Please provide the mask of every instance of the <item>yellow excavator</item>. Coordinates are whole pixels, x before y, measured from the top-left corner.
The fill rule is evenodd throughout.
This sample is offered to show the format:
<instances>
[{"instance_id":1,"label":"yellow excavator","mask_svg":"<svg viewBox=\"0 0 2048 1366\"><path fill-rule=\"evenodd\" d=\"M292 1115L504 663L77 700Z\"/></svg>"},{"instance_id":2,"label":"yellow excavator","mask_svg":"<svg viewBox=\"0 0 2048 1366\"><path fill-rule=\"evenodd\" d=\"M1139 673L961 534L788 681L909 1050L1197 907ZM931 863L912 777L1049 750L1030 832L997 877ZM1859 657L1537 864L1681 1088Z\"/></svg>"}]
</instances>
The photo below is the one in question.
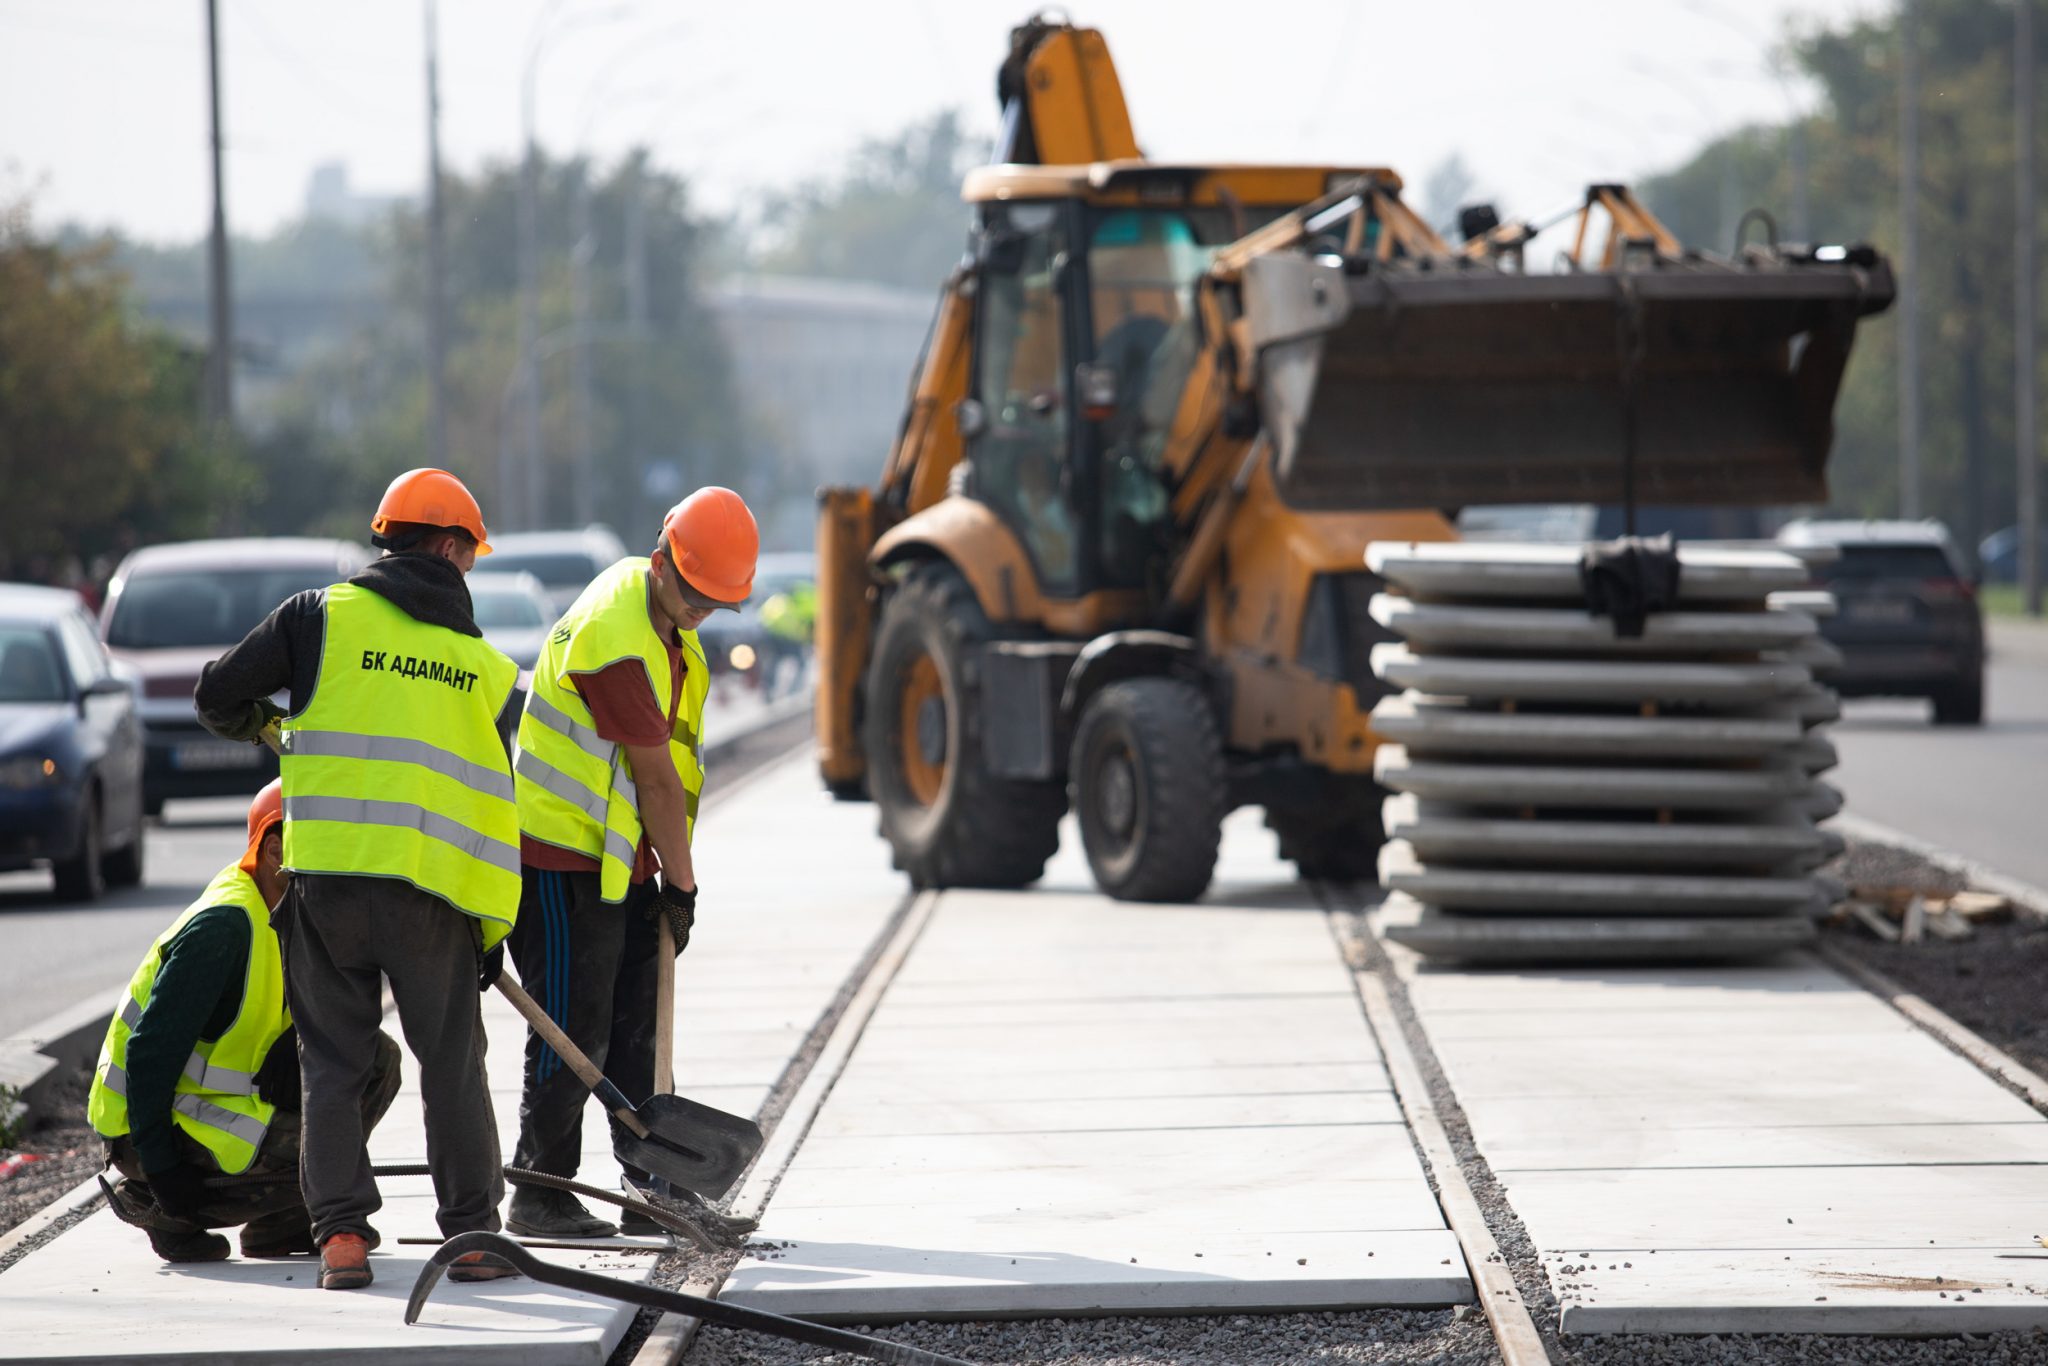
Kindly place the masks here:
<instances>
[{"instance_id":1,"label":"yellow excavator","mask_svg":"<svg viewBox=\"0 0 2048 1366\"><path fill-rule=\"evenodd\" d=\"M1140 155L1111 55L1098 31L1037 18L1016 29L997 81L1003 116L993 163L969 174L970 251L945 285L897 438L876 487L821 492L817 731L823 780L840 797L871 796L897 865L919 886L1021 887L1039 878L1071 808L1096 882L1119 899L1193 900L1211 881L1224 816L1256 804L1304 877L1371 878L1384 793L1373 781L1371 646L1389 637L1367 610L1380 584L1363 563L1368 541L1452 539L1455 510L1475 503L1780 504L1823 500L1834 401L1858 320L1890 303L1891 273L1872 249L1747 246L1731 258L1682 247L1623 185L1591 186L1555 274L1524 270L1535 227L1471 210L1453 247L1404 202L1400 177L1381 167L1165 164Z\"/></svg>"}]
</instances>

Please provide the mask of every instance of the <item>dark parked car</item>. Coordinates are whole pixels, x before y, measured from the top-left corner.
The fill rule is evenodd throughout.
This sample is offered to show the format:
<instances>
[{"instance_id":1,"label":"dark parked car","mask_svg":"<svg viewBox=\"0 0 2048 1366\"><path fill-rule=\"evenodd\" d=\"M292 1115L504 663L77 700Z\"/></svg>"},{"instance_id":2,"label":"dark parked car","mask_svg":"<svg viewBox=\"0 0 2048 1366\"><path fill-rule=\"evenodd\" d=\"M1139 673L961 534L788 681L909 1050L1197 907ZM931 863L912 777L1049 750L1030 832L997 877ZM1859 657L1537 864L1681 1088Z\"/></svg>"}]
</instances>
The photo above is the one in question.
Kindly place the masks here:
<instances>
[{"instance_id":1,"label":"dark parked car","mask_svg":"<svg viewBox=\"0 0 2048 1366\"><path fill-rule=\"evenodd\" d=\"M252 794L277 774L276 760L264 747L219 740L201 727L191 698L202 666L238 642L284 600L303 590L328 586L356 574L370 559L366 548L346 541L302 538L269 538L199 541L149 547L130 554L116 571L102 615L102 635L114 656L132 665L142 677L142 716L146 746L145 803L150 814L158 814L167 798Z\"/></svg>"},{"instance_id":2,"label":"dark parked car","mask_svg":"<svg viewBox=\"0 0 2048 1366\"><path fill-rule=\"evenodd\" d=\"M1843 696L1876 695L1924 696L1931 699L1937 724L1978 724L1983 714L1984 629L1975 586L1944 526L1934 521L1802 521L1789 524L1780 531L1778 541L1790 549L1835 549L1837 558L1815 565L1815 577L1837 597L1838 611L1822 621L1822 632L1845 656L1841 669L1827 680Z\"/></svg>"},{"instance_id":3,"label":"dark parked car","mask_svg":"<svg viewBox=\"0 0 2048 1366\"><path fill-rule=\"evenodd\" d=\"M14 871L46 860L53 869L58 896L68 900L92 899L109 886L139 883L144 871L142 737L134 686L109 660L80 598L67 590L0 584L0 870Z\"/></svg>"}]
</instances>

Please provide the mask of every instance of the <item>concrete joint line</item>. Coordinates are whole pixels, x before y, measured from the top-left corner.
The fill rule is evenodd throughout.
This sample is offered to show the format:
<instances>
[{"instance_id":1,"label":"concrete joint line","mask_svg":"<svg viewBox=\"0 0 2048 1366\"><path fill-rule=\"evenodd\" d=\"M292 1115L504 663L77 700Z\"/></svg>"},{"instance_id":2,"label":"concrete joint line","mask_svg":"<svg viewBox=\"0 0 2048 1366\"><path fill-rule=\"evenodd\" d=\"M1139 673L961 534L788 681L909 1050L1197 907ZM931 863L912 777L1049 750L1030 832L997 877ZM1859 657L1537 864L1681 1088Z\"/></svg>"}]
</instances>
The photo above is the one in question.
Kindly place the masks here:
<instances>
[{"instance_id":1,"label":"concrete joint line","mask_svg":"<svg viewBox=\"0 0 2048 1366\"><path fill-rule=\"evenodd\" d=\"M1540 1335L1452 1147L1389 996L1387 986L1372 966L1369 949L1346 933L1337 911L1325 910L1326 920L1351 973L1369 1024L1379 1044L1399 1104L1436 1185L1440 1207L1459 1244L1505 1366L1548 1366L1550 1360Z\"/></svg>"},{"instance_id":2,"label":"concrete joint line","mask_svg":"<svg viewBox=\"0 0 2048 1366\"><path fill-rule=\"evenodd\" d=\"M1864 965L1836 947L1823 943L1812 950L1824 963L1880 997L1910 1021L2032 1105L2036 1110L2048 1115L2048 1081L1937 1008L1873 968Z\"/></svg>"},{"instance_id":3,"label":"concrete joint line","mask_svg":"<svg viewBox=\"0 0 2048 1366\"><path fill-rule=\"evenodd\" d=\"M806 1076L770 1132L768 1140L729 1206L731 1214L758 1218L837 1081L871 1017L937 908L940 894L928 890L916 894L879 955L874 960ZM700 1323L692 1316L663 1312L633 1358L632 1366L674 1366L689 1348ZM726 1272L692 1278L685 1286L686 1293L709 1297L717 1294Z\"/></svg>"}]
</instances>

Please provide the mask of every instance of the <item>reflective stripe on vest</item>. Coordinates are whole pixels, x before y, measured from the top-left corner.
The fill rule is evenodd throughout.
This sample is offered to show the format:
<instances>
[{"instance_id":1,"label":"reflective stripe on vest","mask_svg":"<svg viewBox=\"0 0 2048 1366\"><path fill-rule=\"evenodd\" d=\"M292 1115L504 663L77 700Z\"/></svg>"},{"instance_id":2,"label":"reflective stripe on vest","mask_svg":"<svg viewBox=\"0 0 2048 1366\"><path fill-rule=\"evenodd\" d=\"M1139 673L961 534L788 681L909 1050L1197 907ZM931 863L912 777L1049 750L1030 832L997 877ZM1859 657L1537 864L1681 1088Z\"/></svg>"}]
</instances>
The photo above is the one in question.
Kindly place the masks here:
<instances>
[{"instance_id":1,"label":"reflective stripe on vest","mask_svg":"<svg viewBox=\"0 0 2048 1366\"><path fill-rule=\"evenodd\" d=\"M573 679L630 658L642 662L657 707L667 716L673 682L668 653L648 616L647 558L628 558L609 568L588 586L556 626L543 647L521 722L514 768L522 835L599 860L601 898L615 903L625 898L643 831L637 791L623 747L603 739ZM686 792L686 822L692 829L702 788L701 732L710 676L694 632L681 632L685 674L667 751Z\"/></svg>"},{"instance_id":2,"label":"reflective stripe on vest","mask_svg":"<svg viewBox=\"0 0 2048 1366\"><path fill-rule=\"evenodd\" d=\"M88 1098L87 1117L97 1132L112 1139L129 1133L127 1052L130 1039L144 1019L163 961L164 947L201 912L213 907L237 907L249 922L250 948L240 1004L231 1025L213 1042L200 1040L187 1058L171 1096L171 1120L177 1128L209 1151L223 1172L244 1172L253 1160L277 1108L258 1093L254 1072L291 1023L284 996L284 977L278 938L269 923L269 912L251 876L232 864L160 935L131 978L125 1001L108 1026Z\"/></svg>"},{"instance_id":3,"label":"reflective stripe on vest","mask_svg":"<svg viewBox=\"0 0 2048 1366\"><path fill-rule=\"evenodd\" d=\"M320 674L311 701L283 724L284 864L292 872L391 877L408 882L480 921L487 949L503 939L516 918L520 885L514 779L495 721L516 680L517 666L483 640L417 620L373 591L344 583L327 589Z\"/></svg>"}]
</instances>

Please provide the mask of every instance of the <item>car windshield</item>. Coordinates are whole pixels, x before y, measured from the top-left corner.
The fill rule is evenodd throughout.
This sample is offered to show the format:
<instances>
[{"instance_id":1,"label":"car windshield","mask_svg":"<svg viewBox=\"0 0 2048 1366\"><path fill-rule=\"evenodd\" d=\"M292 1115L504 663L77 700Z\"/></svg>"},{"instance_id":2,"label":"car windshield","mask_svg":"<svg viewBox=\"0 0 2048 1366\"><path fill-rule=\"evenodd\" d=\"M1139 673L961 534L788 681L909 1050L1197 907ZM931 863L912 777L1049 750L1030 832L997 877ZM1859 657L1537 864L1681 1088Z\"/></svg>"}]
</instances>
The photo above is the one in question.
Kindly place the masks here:
<instances>
[{"instance_id":1,"label":"car windshield","mask_svg":"<svg viewBox=\"0 0 2048 1366\"><path fill-rule=\"evenodd\" d=\"M1956 577L1956 572L1941 548L1931 545L1851 545L1843 547L1840 559L1833 564L1821 566L1818 571L1823 581L1846 579L1907 579L1918 580Z\"/></svg>"},{"instance_id":2,"label":"car windshield","mask_svg":"<svg viewBox=\"0 0 2048 1366\"><path fill-rule=\"evenodd\" d=\"M112 647L136 649L220 646L234 645L285 600L301 591L329 586L337 573L332 567L305 567L233 569L135 574L126 581L107 629L107 643Z\"/></svg>"},{"instance_id":3,"label":"car windshield","mask_svg":"<svg viewBox=\"0 0 2048 1366\"><path fill-rule=\"evenodd\" d=\"M60 702L66 700L66 691L49 635L38 626L0 624L0 704Z\"/></svg>"},{"instance_id":4,"label":"car windshield","mask_svg":"<svg viewBox=\"0 0 2048 1366\"><path fill-rule=\"evenodd\" d=\"M581 587L591 581L603 567L594 563L594 556L584 552L539 552L497 551L489 558L488 569L494 573L529 572L549 588Z\"/></svg>"},{"instance_id":5,"label":"car windshield","mask_svg":"<svg viewBox=\"0 0 2048 1366\"><path fill-rule=\"evenodd\" d=\"M539 604L525 593L514 591L479 590L473 588L471 593L475 623L481 629L538 629L547 624Z\"/></svg>"}]
</instances>

